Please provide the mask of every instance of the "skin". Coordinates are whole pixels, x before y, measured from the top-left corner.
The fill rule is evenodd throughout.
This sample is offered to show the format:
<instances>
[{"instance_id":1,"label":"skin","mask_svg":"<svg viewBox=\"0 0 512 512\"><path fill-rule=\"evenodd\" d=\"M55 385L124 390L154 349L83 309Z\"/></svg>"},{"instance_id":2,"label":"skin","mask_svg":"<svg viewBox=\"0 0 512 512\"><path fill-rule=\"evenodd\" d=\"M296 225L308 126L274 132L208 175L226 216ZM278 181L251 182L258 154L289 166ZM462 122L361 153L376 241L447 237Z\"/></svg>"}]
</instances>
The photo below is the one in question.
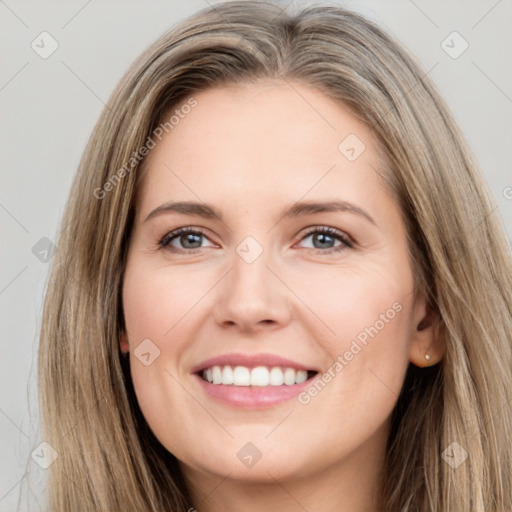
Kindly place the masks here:
<instances>
[{"instance_id":1,"label":"skin","mask_svg":"<svg viewBox=\"0 0 512 512\"><path fill-rule=\"evenodd\" d=\"M385 191L375 170L381 165L370 129L342 106L310 86L278 80L213 88L194 95L199 104L150 152L136 200L136 219L131 237L123 288L123 306L127 329L120 348L130 351L131 374L140 408L157 439L178 458L193 498L193 506L200 511L322 510L359 512L379 510L376 494L389 430L389 418L400 392L409 361L421 367L439 362L445 347L433 336L436 318L421 295L415 295L404 226L398 205ZM222 404L207 396L190 373L192 367L208 358L232 352L277 354L328 372L338 356L346 353L355 337L378 320L396 302L402 308L309 403L303 405L295 398L262 410L243 410ZM376 224L352 212L325 212L281 219L282 211L299 200L322 201L335 199L348 201L367 211ZM223 215L223 221L169 212L144 222L150 211L168 201L201 201L215 206ZM157 244L170 231L189 226L206 232L190 249L186 237L176 237L172 243L176 253ZM327 252L344 244L338 239L306 234L307 228L328 226L355 240L353 248L346 246L339 252ZM367 146L358 158L350 162L337 147L350 134L355 134ZM264 252L250 264L235 251L246 236L253 236ZM147 367L132 352L148 337L161 354ZM261 459L250 468L241 463L236 453L250 441L261 451Z\"/></svg>"}]
</instances>

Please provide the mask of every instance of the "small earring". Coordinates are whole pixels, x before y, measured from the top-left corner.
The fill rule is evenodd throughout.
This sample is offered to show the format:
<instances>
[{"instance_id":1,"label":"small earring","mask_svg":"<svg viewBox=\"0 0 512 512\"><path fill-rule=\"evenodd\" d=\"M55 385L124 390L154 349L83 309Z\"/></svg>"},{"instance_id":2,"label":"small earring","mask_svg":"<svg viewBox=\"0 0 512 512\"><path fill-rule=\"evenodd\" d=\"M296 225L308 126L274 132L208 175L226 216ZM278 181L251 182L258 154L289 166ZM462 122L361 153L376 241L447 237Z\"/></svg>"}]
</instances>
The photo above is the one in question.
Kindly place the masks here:
<instances>
[{"instance_id":1,"label":"small earring","mask_svg":"<svg viewBox=\"0 0 512 512\"><path fill-rule=\"evenodd\" d=\"M428 353L425 355L425 358L428 362L431 358L431 357Z\"/></svg>"}]
</instances>

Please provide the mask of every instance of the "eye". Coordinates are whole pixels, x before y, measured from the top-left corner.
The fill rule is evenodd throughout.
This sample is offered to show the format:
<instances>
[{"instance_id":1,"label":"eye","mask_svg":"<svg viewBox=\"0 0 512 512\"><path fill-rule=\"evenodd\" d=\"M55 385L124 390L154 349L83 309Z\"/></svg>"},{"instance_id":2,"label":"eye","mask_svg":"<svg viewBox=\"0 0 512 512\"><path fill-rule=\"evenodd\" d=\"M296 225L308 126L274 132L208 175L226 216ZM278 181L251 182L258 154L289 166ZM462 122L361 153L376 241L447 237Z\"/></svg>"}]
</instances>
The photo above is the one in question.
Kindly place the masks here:
<instances>
[{"instance_id":1,"label":"eye","mask_svg":"<svg viewBox=\"0 0 512 512\"><path fill-rule=\"evenodd\" d=\"M346 235L333 228L327 227L317 227L308 231L302 239L303 240L311 238L314 246L313 249L315 252L328 253L339 252L354 247L353 241ZM333 246L334 241L340 241L339 245Z\"/></svg>"},{"instance_id":2,"label":"eye","mask_svg":"<svg viewBox=\"0 0 512 512\"><path fill-rule=\"evenodd\" d=\"M202 237L207 240L208 240L203 231L189 227L183 227L167 234L160 240L158 244L161 248L165 248L173 252L185 252L192 253L201 248ZM177 247L172 243L176 241L182 247Z\"/></svg>"},{"instance_id":3,"label":"eye","mask_svg":"<svg viewBox=\"0 0 512 512\"><path fill-rule=\"evenodd\" d=\"M184 227L166 234L158 243L159 248L164 248L172 252L183 253L193 253L205 247L202 244L203 240L209 240L203 231L199 229L190 227ZM301 240L305 240L310 237L316 247L311 248L314 252L327 253L339 252L354 247L354 243L351 238L336 229L324 226L312 228L305 234ZM338 240L338 245L332 245Z\"/></svg>"}]
</instances>

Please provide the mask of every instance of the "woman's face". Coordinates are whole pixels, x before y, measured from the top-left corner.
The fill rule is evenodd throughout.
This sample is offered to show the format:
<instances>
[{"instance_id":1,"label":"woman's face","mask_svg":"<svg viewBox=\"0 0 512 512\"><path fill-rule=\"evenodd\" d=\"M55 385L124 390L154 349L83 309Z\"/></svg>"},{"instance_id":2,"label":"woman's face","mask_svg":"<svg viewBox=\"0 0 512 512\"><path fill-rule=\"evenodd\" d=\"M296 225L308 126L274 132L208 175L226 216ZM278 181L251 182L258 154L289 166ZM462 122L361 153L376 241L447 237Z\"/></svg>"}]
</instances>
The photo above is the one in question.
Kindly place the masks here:
<instances>
[{"instance_id":1,"label":"woman's face","mask_svg":"<svg viewBox=\"0 0 512 512\"><path fill-rule=\"evenodd\" d=\"M425 335L416 329L426 310L421 296L416 302L404 227L397 204L383 189L377 172L381 167L374 138L368 128L343 107L309 86L281 81L265 81L257 84L214 88L194 95L196 106L179 110L181 115L150 153L136 203L136 214L123 286L123 305L130 350L131 373L140 409L158 440L181 461L186 475L219 475L246 480L301 478L329 468L343 471L355 466L372 470L381 459L388 434L389 418L398 397L409 361L420 364L427 348ZM191 233L176 232L186 227Z\"/></svg>"}]
</instances>

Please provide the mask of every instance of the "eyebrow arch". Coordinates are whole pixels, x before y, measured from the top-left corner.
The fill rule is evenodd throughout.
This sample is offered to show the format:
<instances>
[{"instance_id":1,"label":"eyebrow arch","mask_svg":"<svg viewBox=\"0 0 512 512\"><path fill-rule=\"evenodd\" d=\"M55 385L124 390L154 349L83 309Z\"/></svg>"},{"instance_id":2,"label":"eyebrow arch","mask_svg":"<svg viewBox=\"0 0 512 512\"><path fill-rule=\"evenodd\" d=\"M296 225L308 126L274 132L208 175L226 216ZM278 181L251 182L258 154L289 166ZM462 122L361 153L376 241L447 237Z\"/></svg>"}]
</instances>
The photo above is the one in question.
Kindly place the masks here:
<instances>
[{"instance_id":1,"label":"eyebrow arch","mask_svg":"<svg viewBox=\"0 0 512 512\"><path fill-rule=\"evenodd\" d=\"M306 202L297 202L283 212L282 217L293 218L313 214L327 212L348 212L359 215L375 225L375 220L364 210L356 205L346 201L332 200L333 201L317 202L310 201ZM186 215L196 215L205 218L222 220L222 213L210 204L188 201L182 201L180 202L167 202L157 207L150 212L144 221L144 223L155 217L168 213L178 213Z\"/></svg>"},{"instance_id":2,"label":"eyebrow arch","mask_svg":"<svg viewBox=\"0 0 512 512\"><path fill-rule=\"evenodd\" d=\"M311 214L327 212L348 212L359 215L375 225L377 225L375 221L365 210L350 202L337 200L331 200L333 201L319 202L298 202L293 205L287 210L284 213L283 217L297 217Z\"/></svg>"}]
</instances>

